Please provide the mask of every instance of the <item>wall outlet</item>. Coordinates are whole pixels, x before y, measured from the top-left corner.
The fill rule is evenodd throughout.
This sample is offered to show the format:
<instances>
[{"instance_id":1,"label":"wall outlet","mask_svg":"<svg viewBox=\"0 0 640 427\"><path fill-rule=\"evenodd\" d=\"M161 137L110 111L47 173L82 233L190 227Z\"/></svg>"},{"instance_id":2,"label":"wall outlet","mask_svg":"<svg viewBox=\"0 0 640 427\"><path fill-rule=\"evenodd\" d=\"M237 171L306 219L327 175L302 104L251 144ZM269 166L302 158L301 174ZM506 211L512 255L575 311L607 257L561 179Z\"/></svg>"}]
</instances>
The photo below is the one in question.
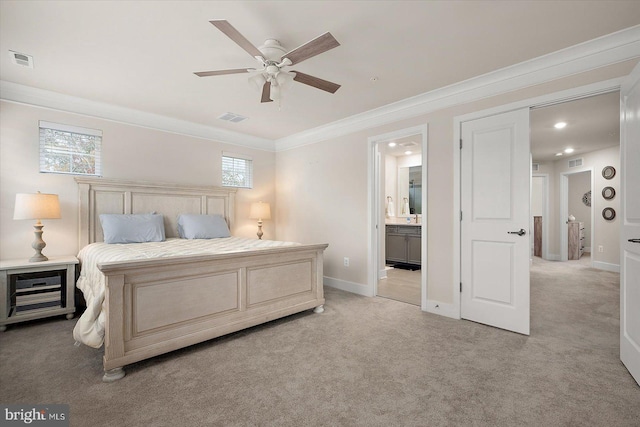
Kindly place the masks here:
<instances>
[{"instance_id":1,"label":"wall outlet","mask_svg":"<svg viewBox=\"0 0 640 427\"><path fill-rule=\"evenodd\" d=\"M603 253L604 251L603 245L599 245L598 248L598 252Z\"/></svg>"},{"instance_id":2,"label":"wall outlet","mask_svg":"<svg viewBox=\"0 0 640 427\"><path fill-rule=\"evenodd\" d=\"M344 257L344 265L345 267L349 267L349 262L350 262L348 257Z\"/></svg>"}]
</instances>

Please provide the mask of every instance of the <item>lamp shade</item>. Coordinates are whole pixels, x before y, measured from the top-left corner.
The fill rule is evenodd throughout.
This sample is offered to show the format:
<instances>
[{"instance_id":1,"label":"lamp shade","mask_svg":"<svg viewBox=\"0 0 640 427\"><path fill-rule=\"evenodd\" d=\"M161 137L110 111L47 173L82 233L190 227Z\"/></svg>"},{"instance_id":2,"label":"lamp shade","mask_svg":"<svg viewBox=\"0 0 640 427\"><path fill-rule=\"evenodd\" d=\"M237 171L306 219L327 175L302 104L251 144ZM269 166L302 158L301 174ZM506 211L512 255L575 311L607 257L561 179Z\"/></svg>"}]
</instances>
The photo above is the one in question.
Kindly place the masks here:
<instances>
[{"instance_id":1,"label":"lamp shade","mask_svg":"<svg viewBox=\"0 0 640 427\"><path fill-rule=\"evenodd\" d=\"M39 192L34 194L24 193L20 193L16 194L15 206L13 220L37 219L57 219L61 218L59 200L57 194L44 194Z\"/></svg>"},{"instance_id":2,"label":"lamp shade","mask_svg":"<svg viewBox=\"0 0 640 427\"><path fill-rule=\"evenodd\" d=\"M261 220L266 219L271 219L270 207L269 203L259 202L255 202L251 204L249 219L257 219Z\"/></svg>"}]
</instances>

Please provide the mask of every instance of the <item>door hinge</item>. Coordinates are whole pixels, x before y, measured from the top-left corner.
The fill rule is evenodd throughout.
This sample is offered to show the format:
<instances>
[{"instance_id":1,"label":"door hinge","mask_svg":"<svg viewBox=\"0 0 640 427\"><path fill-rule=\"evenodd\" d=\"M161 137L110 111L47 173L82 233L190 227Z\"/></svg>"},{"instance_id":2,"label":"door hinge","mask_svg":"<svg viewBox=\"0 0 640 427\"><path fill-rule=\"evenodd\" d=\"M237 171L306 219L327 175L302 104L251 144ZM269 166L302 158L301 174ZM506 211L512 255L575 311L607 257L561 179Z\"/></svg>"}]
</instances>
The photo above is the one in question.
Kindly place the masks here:
<instances>
[{"instance_id":1,"label":"door hinge","mask_svg":"<svg viewBox=\"0 0 640 427\"><path fill-rule=\"evenodd\" d=\"M460 292L462 292L462 282L460 282Z\"/></svg>"},{"instance_id":2,"label":"door hinge","mask_svg":"<svg viewBox=\"0 0 640 427\"><path fill-rule=\"evenodd\" d=\"M461 137L460 139L460 149L464 148L463 147L463 141Z\"/></svg>"},{"instance_id":3,"label":"door hinge","mask_svg":"<svg viewBox=\"0 0 640 427\"><path fill-rule=\"evenodd\" d=\"M460 221L464 220L463 219L463 214L461 210L460 212Z\"/></svg>"}]
</instances>

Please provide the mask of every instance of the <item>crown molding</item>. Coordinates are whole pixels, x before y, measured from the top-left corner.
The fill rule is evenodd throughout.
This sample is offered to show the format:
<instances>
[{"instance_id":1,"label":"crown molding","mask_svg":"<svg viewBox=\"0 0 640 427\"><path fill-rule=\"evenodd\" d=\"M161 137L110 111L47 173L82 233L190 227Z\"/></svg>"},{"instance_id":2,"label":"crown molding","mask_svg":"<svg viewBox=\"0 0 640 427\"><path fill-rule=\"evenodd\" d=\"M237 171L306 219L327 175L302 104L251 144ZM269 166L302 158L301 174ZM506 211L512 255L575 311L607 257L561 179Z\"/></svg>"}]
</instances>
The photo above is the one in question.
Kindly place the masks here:
<instances>
[{"instance_id":1,"label":"crown molding","mask_svg":"<svg viewBox=\"0 0 640 427\"><path fill-rule=\"evenodd\" d=\"M438 110L487 98L640 57L640 25L632 27L536 58L390 104L276 140L272 140L141 111L62 94L6 81L0 81L0 99L8 101L79 114L142 127L267 151L282 151L322 141L390 123L426 114Z\"/></svg>"},{"instance_id":2,"label":"crown molding","mask_svg":"<svg viewBox=\"0 0 640 427\"><path fill-rule=\"evenodd\" d=\"M640 57L640 25L632 27L542 56L457 83L412 97L337 121L275 140L275 151L282 151L314 143L405 119L414 117L438 110L525 88L632 59Z\"/></svg>"},{"instance_id":3,"label":"crown molding","mask_svg":"<svg viewBox=\"0 0 640 427\"><path fill-rule=\"evenodd\" d=\"M0 84L0 99L7 101L78 114L141 127L178 134L226 143L233 145L274 152L275 148L274 140L253 136L216 127L203 125L187 121L137 110L49 91L2 80Z\"/></svg>"}]
</instances>

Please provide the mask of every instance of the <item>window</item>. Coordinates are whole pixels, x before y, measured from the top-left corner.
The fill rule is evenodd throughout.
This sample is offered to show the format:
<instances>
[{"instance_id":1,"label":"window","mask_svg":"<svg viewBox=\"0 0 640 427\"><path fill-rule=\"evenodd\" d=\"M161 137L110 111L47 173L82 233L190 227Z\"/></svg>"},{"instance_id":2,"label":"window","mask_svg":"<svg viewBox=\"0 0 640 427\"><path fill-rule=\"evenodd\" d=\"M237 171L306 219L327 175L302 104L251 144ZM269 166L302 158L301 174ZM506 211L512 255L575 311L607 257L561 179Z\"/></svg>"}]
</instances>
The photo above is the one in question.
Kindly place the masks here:
<instances>
[{"instance_id":1,"label":"window","mask_svg":"<svg viewBox=\"0 0 640 427\"><path fill-rule=\"evenodd\" d=\"M245 156L227 153L223 153L222 160L222 185L225 186L231 187L252 188L253 183L252 178L252 160Z\"/></svg>"},{"instance_id":2,"label":"window","mask_svg":"<svg viewBox=\"0 0 640 427\"><path fill-rule=\"evenodd\" d=\"M40 133L40 172L47 173L56 173L101 176L101 153L102 131L48 122L39 121Z\"/></svg>"}]
</instances>

